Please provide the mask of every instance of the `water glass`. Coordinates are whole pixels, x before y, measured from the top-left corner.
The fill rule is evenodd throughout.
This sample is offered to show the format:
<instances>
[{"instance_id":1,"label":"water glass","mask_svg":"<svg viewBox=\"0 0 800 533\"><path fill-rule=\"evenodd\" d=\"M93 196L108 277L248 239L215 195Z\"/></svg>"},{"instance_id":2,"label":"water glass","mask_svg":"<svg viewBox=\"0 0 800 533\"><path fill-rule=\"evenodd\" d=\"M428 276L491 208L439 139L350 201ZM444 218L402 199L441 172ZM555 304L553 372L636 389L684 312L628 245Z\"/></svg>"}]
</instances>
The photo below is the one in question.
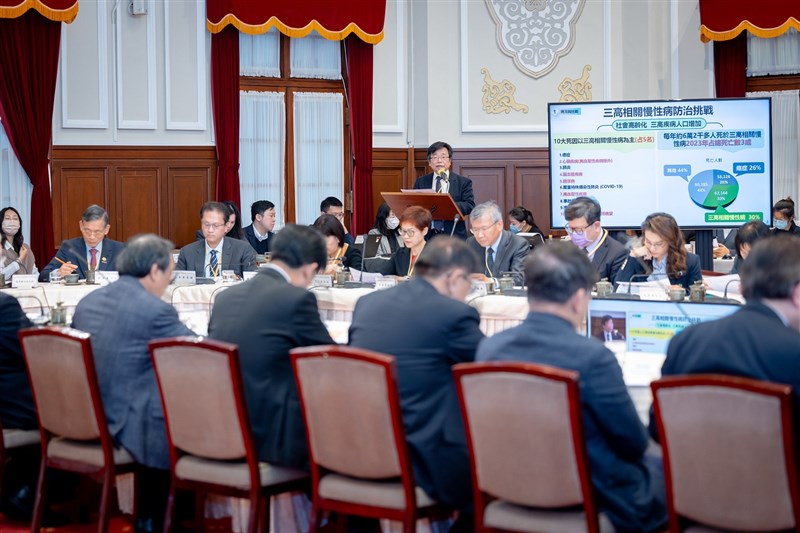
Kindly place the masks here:
<instances>
[{"instance_id":1,"label":"water glass","mask_svg":"<svg viewBox=\"0 0 800 533\"><path fill-rule=\"evenodd\" d=\"M62 277L61 272L58 269L52 270L49 275L49 280L50 284L61 284L62 282Z\"/></svg>"}]
</instances>

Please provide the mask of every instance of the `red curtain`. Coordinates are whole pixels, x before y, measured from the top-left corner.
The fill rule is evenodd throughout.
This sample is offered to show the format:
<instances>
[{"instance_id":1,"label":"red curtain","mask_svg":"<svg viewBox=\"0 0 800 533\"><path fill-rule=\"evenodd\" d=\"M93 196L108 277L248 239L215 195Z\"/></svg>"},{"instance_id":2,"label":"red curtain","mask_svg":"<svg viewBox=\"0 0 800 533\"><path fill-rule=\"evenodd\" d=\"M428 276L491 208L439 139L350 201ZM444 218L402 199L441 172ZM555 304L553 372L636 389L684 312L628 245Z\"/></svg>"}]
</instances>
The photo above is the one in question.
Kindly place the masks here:
<instances>
[{"instance_id":1,"label":"red curtain","mask_svg":"<svg viewBox=\"0 0 800 533\"><path fill-rule=\"evenodd\" d=\"M240 110L239 81L239 32L233 27L229 27L218 33L212 35L211 52L211 70L212 102L214 118L214 127L218 165L216 187L216 200L221 201L233 200L238 206L240 202L239 169L239 132Z\"/></svg>"},{"instance_id":2,"label":"red curtain","mask_svg":"<svg viewBox=\"0 0 800 533\"><path fill-rule=\"evenodd\" d=\"M713 42L716 95L718 98L731 97L744 97L746 92L747 43L746 33L731 40Z\"/></svg>"},{"instance_id":3,"label":"red curtain","mask_svg":"<svg viewBox=\"0 0 800 533\"><path fill-rule=\"evenodd\" d=\"M242 0L207 0L207 28L213 33L219 32L228 25L233 25L245 34L263 33L274 27L282 33L291 37L304 37L314 29L328 40L341 40L353 33L362 40L371 44L376 44L382 40L386 0L282 0L264 1Z\"/></svg>"},{"instance_id":4,"label":"red curtain","mask_svg":"<svg viewBox=\"0 0 800 533\"><path fill-rule=\"evenodd\" d=\"M40 265L44 264L53 256L54 247L51 194L49 180L49 152L52 133L52 120L60 43L61 23L47 20L36 12L28 12L15 19L0 19L0 117L15 153L33 185L31 205L31 248Z\"/></svg>"},{"instance_id":5,"label":"red curtain","mask_svg":"<svg viewBox=\"0 0 800 533\"><path fill-rule=\"evenodd\" d=\"M0 0L0 18L14 19L32 9L38 12L48 20L71 23L77 15L78 11L78 0Z\"/></svg>"},{"instance_id":6,"label":"red curtain","mask_svg":"<svg viewBox=\"0 0 800 533\"><path fill-rule=\"evenodd\" d=\"M699 0L701 24L701 38L702 42L715 41L724 41L734 39L745 30L761 38L773 38L781 35L791 28L800 31L800 0L770 0L766 2L754 2L750 0Z\"/></svg>"},{"instance_id":7,"label":"red curtain","mask_svg":"<svg viewBox=\"0 0 800 533\"><path fill-rule=\"evenodd\" d=\"M367 233L374 223L374 207L372 203L372 129L373 81L373 46L352 35L345 39L347 63L347 89L349 106L351 143L354 161L353 183L354 199L353 229L358 233Z\"/></svg>"}]
</instances>

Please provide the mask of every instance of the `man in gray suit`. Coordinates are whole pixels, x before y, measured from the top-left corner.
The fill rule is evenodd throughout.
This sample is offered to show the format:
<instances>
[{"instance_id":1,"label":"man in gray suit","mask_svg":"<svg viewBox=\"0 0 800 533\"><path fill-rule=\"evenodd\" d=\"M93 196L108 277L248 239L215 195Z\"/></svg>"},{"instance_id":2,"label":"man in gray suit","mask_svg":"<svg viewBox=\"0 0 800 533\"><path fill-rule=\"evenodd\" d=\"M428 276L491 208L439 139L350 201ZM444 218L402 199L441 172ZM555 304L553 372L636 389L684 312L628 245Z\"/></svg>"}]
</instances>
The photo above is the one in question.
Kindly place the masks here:
<instances>
[{"instance_id":1,"label":"man in gray suit","mask_svg":"<svg viewBox=\"0 0 800 533\"><path fill-rule=\"evenodd\" d=\"M229 215L229 211L224 204L217 202L206 202L200 209L201 229L205 239L189 244L181 249L176 267L177 270L193 270L199 277L219 277L224 270L233 270L235 274L241 278L244 271L256 271L256 253L246 240L239 240L224 236Z\"/></svg>"},{"instance_id":2,"label":"man in gray suit","mask_svg":"<svg viewBox=\"0 0 800 533\"><path fill-rule=\"evenodd\" d=\"M138 508L136 531L160 531L166 504L170 462L165 425L158 388L148 349L148 342L152 339L195 334L182 324L174 307L160 299L170 282L174 267L172 259L173 243L155 235L147 234L133 238L117 260L120 279L89 294L80 301L76 308L72 323L73 327L90 333L97 374L111 435L116 443L124 447L142 466L137 483Z\"/></svg>"},{"instance_id":3,"label":"man in gray suit","mask_svg":"<svg viewBox=\"0 0 800 533\"><path fill-rule=\"evenodd\" d=\"M481 268L475 276L485 281L499 280L505 273L512 273L515 281L515 285L522 285L523 279L523 264L529 250L529 245L526 240L503 229L503 215L498 205L493 200L475 206L470 216L472 237L467 239L467 243L481 259Z\"/></svg>"}]
</instances>

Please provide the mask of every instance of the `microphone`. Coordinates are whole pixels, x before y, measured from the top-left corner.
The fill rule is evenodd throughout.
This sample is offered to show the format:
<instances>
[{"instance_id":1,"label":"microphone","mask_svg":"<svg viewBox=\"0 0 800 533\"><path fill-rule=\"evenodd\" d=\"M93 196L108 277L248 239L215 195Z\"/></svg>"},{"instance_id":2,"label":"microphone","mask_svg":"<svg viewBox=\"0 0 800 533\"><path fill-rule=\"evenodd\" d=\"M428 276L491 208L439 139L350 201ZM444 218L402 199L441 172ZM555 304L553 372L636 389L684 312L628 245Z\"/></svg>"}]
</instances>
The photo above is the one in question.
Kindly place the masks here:
<instances>
[{"instance_id":1,"label":"microphone","mask_svg":"<svg viewBox=\"0 0 800 533\"><path fill-rule=\"evenodd\" d=\"M727 295L728 293L728 289L731 284L731 283L738 282L736 283L741 283L741 279L730 279L726 284L724 290L723 298L728 299Z\"/></svg>"},{"instance_id":2,"label":"microphone","mask_svg":"<svg viewBox=\"0 0 800 533\"><path fill-rule=\"evenodd\" d=\"M643 279L645 280L651 275L647 273L639 273L631 276L627 283L628 283L627 292L625 293L613 293L610 298L629 300L639 300L641 299L640 295L631 293L631 288L636 279Z\"/></svg>"},{"instance_id":3,"label":"microphone","mask_svg":"<svg viewBox=\"0 0 800 533\"><path fill-rule=\"evenodd\" d=\"M221 290L226 289L229 287L226 285L222 285L220 286L215 288L212 292L209 298L208 307L209 318L212 311L213 303L214 303L215 295Z\"/></svg>"},{"instance_id":4,"label":"microphone","mask_svg":"<svg viewBox=\"0 0 800 533\"><path fill-rule=\"evenodd\" d=\"M361 243L362 245L362 262L361 267L359 273L359 281L354 281L350 280L344 282L344 288L361 288L367 286L363 281L363 276L365 265L366 246L368 239L368 234L357 236L355 244L358 244L358 238L362 239Z\"/></svg>"},{"instance_id":5,"label":"microphone","mask_svg":"<svg viewBox=\"0 0 800 533\"><path fill-rule=\"evenodd\" d=\"M38 320L31 320L36 325L44 325L49 319L45 316L43 303L37 296L30 294L24 294L17 297L18 300L25 298L35 300L39 305L40 317L39 315Z\"/></svg>"}]
</instances>

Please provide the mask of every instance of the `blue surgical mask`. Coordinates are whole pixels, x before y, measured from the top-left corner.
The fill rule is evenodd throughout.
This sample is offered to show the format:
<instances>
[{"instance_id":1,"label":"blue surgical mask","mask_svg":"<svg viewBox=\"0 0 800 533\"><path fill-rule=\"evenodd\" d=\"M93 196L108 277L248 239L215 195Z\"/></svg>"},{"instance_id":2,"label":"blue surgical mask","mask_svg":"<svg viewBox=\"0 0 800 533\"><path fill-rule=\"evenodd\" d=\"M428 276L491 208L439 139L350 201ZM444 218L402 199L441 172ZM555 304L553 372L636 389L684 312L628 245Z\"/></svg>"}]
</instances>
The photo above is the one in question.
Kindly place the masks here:
<instances>
[{"instance_id":1,"label":"blue surgical mask","mask_svg":"<svg viewBox=\"0 0 800 533\"><path fill-rule=\"evenodd\" d=\"M520 228L514 225L511 225L510 228L509 228L512 234L516 234L520 232Z\"/></svg>"},{"instance_id":2,"label":"blue surgical mask","mask_svg":"<svg viewBox=\"0 0 800 533\"><path fill-rule=\"evenodd\" d=\"M779 230L786 230L788 227L788 220L784 219L776 219L774 222L774 226Z\"/></svg>"}]
</instances>

